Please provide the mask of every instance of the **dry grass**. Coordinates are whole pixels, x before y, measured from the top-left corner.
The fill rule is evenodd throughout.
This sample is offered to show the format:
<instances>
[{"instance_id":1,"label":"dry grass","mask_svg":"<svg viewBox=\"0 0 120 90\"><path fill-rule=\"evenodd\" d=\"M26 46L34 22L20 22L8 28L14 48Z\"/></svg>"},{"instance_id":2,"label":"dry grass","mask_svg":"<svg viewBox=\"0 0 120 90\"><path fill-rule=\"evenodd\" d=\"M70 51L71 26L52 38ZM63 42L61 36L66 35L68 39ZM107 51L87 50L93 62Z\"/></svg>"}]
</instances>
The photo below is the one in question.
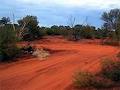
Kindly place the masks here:
<instances>
[{"instance_id":1,"label":"dry grass","mask_svg":"<svg viewBox=\"0 0 120 90\"><path fill-rule=\"evenodd\" d=\"M42 60L48 57L50 54L49 52L44 50L45 49L36 49L33 53L32 55L40 59L41 60Z\"/></svg>"}]
</instances>

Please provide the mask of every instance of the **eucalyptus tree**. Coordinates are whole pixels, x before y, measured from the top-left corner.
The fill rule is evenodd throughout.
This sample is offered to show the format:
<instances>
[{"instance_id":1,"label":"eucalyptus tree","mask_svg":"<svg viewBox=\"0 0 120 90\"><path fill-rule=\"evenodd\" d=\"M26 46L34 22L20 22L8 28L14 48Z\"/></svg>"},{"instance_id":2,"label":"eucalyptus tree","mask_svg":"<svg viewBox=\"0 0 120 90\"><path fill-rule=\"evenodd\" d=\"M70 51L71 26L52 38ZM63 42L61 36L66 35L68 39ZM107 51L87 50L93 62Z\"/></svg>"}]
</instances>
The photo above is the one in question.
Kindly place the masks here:
<instances>
[{"instance_id":1,"label":"eucalyptus tree","mask_svg":"<svg viewBox=\"0 0 120 90\"><path fill-rule=\"evenodd\" d=\"M105 28L110 32L108 33L112 33L115 32L116 38L119 43L120 41L120 9L113 9L108 12L104 12L102 16L102 20L104 21L104 28Z\"/></svg>"}]
</instances>

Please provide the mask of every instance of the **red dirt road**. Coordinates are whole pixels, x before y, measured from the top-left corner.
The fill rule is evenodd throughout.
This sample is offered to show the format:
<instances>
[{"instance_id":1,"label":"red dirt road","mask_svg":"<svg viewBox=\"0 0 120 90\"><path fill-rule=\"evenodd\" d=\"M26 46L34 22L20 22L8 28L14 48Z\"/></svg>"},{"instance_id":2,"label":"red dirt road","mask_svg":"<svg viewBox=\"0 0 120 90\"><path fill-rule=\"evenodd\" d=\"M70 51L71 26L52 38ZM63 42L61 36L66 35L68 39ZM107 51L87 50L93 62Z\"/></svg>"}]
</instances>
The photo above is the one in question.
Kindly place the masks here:
<instances>
[{"instance_id":1,"label":"red dirt road","mask_svg":"<svg viewBox=\"0 0 120 90\"><path fill-rule=\"evenodd\" d=\"M20 59L20 61L7 64L0 64L0 90L69 90L71 89L66 89L71 85L74 73L80 70L87 70L92 72L96 72L100 70L100 65L99 65L101 60L106 57L110 57L118 52L118 48L110 46L104 46L96 44L92 44L91 42L87 43L83 42L84 41L78 42L73 42L67 41L61 38L55 37L47 37L45 39L33 42L38 48L42 46L50 49L54 50L54 53L44 61L39 60L39 58L28 58Z\"/></svg>"}]
</instances>

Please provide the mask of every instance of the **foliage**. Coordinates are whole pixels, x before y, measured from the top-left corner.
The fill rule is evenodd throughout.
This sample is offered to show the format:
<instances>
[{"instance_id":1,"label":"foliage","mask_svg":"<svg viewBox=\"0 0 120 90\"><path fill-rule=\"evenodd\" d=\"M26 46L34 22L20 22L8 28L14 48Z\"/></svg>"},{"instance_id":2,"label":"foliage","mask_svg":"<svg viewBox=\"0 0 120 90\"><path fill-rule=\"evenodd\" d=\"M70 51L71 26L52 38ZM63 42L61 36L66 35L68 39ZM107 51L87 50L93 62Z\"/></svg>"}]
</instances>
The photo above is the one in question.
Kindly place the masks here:
<instances>
[{"instance_id":1,"label":"foliage","mask_svg":"<svg viewBox=\"0 0 120 90\"><path fill-rule=\"evenodd\" d=\"M82 39L83 38L88 39L92 39L96 37L97 35L98 37L98 33L96 32L98 32L95 27L87 25L88 26L78 25L80 24L76 25L75 26L71 28L70 26L57 26L55 25L50 28L46 28L46 34L49 35L61 35L68 39L68 40L72 40L76 41ZM102 36L100 33L99 37L101 38ZM103 30L98 30L101 31Z\"/></svg>"},{"instance_id":2,"label":"foliage","mask_svg":"<svg viewBox=\"0 0 120 90\"><path fill-rule=\"evenodd\" d=\"M8 25L5 26L0 28L0 55L2 60L5 61L14 57L19 51L19 50L16 45L16 36L15 32L14 32L12 27L10 25L6 26Z\"/></svg>"},{"instance_id":3,"label":"foliage","mask_svg":"<svg viewBox=\"0 0 120 90\"><path fill-rule=\"evenodd\" d=\"M113 87L116 83L120 82L120 61L114 61L109 59L105 59L105 60L101 62L101 71L95 74L93 74L89 72L80 72L76 74L75 74L73 83L76 88L91 88L89 87L94 88L99 88L97 89L102 88L108 88ZM119 56L119 53L118 54Z\"/></svg>"},{"instance_id":4,"label":"foliage","mask_svg":"<svg viewBox=\"0 0 120 90\"><path fill-rule=\"evenodd\" d=\"M10 18L8 17L2 17L0 21L0 24L6 24L10 23Z\"/></svg>"},{"instance_id":5,"label":"foliage","mask_svg":"<svg viewBox=\"0 0 120 90\"><path fill-rule=\"evenodd\" d=\"M87 25L88 26L83 26L83 31L82 29L81 36L84 38L89 39L93 39L95 36L95 27L94 27Z\"/></svg>"},{"instance_id":6,"label":"foliage","mask_svg":"<svg viewBox=\"0 0 120 90\"><path fill-rule=\"evenodd\" d=\"M68 40L72 40L76 41L82 39L104 39L105 43L110 44L112 44L119 45L120 43L120 11L119 9L113 9L108 12L104 12L101 18L104 22L103 26L102 27L97 29L96 27L88 25L81 25L79 24L75 25L75 21L76 21L75 17L71 16L69 20L69 26L60 26L54 25L50 27L39 27L39 23L36 16L34 16L28 15L19 20L18 19L18 24L19 25L15 24L14 25L16 29L17 35L22 37L18 39L21 40L21 38L24 40L29 41L33 40L38 39L45 35L61 35L68 39ZM10 24L10 20L9 17L3 17L2 19L1 17L0 24L1 24L0 26L2 26ZM109 40L107 42L106 38L108 38L109 36Z\"/></svg>"},{"instance_id":7,"label":"foliage","mask_svg":"<svg viewBox=\"0 0 120 90\"><path fill-rule=\"evenodd\" d=\"M77 41L78 40L81 38L81 34L82 26L80 25L75 25L73 28L72 34L73 38L73 40Z\"/></svg>"},{"instance_id":8,"label":"foliage","mask_svg":"<svg viewBox=\"0 0 120 90\"><path fill-rule=\"evenodd\" d=\"M112 86L112 83L109 82L103 78L100 77L89 72L80 72L76 74L74 78L74 82L73 80L75 87L80 88L85 88L89 87L98 88L106 88Z\"/></svg>"},{"instance_id":9,"label":"foliage","mask_svg":"<svg viewBox=\"0 0 120 90\"><path fill-rule=\"evenodd\" d=\"M116 82L120 81L120 62L119 61L105 60L102 62L102 67L101 74L105 77L112 80L112 81Z\"/></svg>"},{"instance_id":10,"label":"foliage","mask_svg":"<svg viewBox=\"0 0 120 90\"><path fill-rule=\"evenodd\" d=\"M93 81L95 77L93 77L95 76L88 72L80 72L76 74L74 78L74 82L75 86L80 87L89 87L93 85L94 83L94 81Z\"/></svg>"},{"instance_id":11,"label":"foliage","mask_svg":"<svg viewBox=\"0 0 120 90\"><path fill-rule=\"evenodd\" d=\"M23 30L24 28L23 39L28 41L36 39L42 36L39 35L41 35L39 31L39 28L37 18L36 16L31 16L29 15L27 16L22 19L18 20L19 26L22 27Z\"/></svg>"},{"instance_id":12,"label":"foliage","mask_svg":"<svg viewBox=\"0 0 120 90\"><path fill-rule=\"evenodd\" d=\"M116 36L115 38L116 38L119 43L120 41L120 9L113 9L108 12L104 12L102 16L102 20L104 21L104 27L103 25L104 29L105 29L109 31L109 34L113 33L110 31L114 31Z\"/></svg>"},{"instance_id":13,"label":"foliage","mask_svg":"<svg viewBox=\"0 0 120 90\"><path fill-rule=\"evenodd\" d=\"M49 29L48 28L46 32L47 34L48 35L55 35L53 30Z\"/></svg>"}]
</instances>

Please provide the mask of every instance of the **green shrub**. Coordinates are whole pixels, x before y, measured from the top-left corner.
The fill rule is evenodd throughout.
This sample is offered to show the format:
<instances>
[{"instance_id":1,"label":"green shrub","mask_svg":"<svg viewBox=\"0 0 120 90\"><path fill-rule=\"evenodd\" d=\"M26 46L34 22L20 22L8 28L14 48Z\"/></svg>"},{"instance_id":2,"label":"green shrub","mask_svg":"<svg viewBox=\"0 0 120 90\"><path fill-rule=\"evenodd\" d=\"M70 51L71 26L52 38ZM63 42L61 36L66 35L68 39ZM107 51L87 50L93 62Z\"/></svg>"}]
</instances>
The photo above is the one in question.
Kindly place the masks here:
<instances>
[{"instance_id":1,"label":"green shrub","mask_svg":"<svg viewBox=\"0 0 120 90\"><path fill-rule=\"evenodd\" d=\"M2 58L3 63L4 61L8 61L11 60L19 55L20 51L21 50L17 47L10 47L12 48L7 48L3 50L1 50L2 52L2 56L1 54Z\"/></svg>"},{"instance_id":2,"label":"green shrub","mask_svg":"<svg viewBox=\"0 0 120 90\"><path fill-rule=\"evenodd\" d=\"M78 88L85 88L89 87L96 88L106 88L112 86L112 83L111 82L107 82L109 81L97 75L95 75L89 72L80 72L78 73L74 76L74 80L73 83L74 81L74 86Z\"/></svg>"},{"instance_id":3,"label":"green shrub","mask_svg":"<svg viewBox=\"0 0 120 90\"><path fill-rule=\"evenodd\" d=\"M23 17L22 19L18 20L18 22L20 29L22 28L24 30L21 36L20 36L23 40L28 41L29 41L41 38L42 36L42 34L39 29L40 29L40 28L38 24L39 24L36 16L26 15L28 16ZM24 27L23 28L23 26L24 26Z\"/></svg>"},{"instance_id":4,"label":"green shrub","mask_svg":"<svg viewBox=\"0 0 120 90\"><path fill-rule=\"evenodd\" d=\"M116 82L120 81L120 62L119 61L105 60L104 60L101 65L102 65L101 74L106 78L110 79L115 82Z\"/></svg>"},{"instance_id":5,"label":"green shrub","mask_svg":"<svg viewBox=\"0 0 120 90\"><path fill-rule=\"evenodd\" d=\"M74 85L77 87L89 87L93 85L94 83L94 79L95 79L94 75L88 72L80 72L76 74L74 78Z\"/></svg>"},{"instance_id":6,"label":"green shrub","mask_svg":"<svg viewBox=\"0 0 120 90\"><path fill-rule=\"evenodd\" d=\"M94 83L92 87L97 88L109 88L113 86L113 82L102 77L98 75L99 76L96 76Z\"/></svg>"},{"instance_id":7,"label":"green shrub","mask_svg":"<svg viewBox=\"0 0 120 90\"><path fill-rule=\"evenodd\" d=\"M115 40L105 40L103 43L107 45L115 46L119 46L119 42Z\"/></svg>"},{"instance_id":8,"label":"green shrub","mask_svg":"<svg viewBox=\"0 0 120 90\"><path fill-rule=\"evenodd\" d=\"M19 49L16 45L16 41L17 39L16 34L13 29L12 26L9 25L8 27L7 25L1 28L0 29L0 58L1 56L0 60L1 59L0 61L9 61L7 60L11 59L17 55L18 52L19 54Z\"/></svg>"},{"instance_id":9,"label":"green shrub","mask_svg":"<svg viewBox=\"0 0 120 90\"><path fill-rule=\"evenodd\" d=\"M49 29L46 31L47 35L54 35L54 31L50 29Z\"/></svg>"}]
</instances>

